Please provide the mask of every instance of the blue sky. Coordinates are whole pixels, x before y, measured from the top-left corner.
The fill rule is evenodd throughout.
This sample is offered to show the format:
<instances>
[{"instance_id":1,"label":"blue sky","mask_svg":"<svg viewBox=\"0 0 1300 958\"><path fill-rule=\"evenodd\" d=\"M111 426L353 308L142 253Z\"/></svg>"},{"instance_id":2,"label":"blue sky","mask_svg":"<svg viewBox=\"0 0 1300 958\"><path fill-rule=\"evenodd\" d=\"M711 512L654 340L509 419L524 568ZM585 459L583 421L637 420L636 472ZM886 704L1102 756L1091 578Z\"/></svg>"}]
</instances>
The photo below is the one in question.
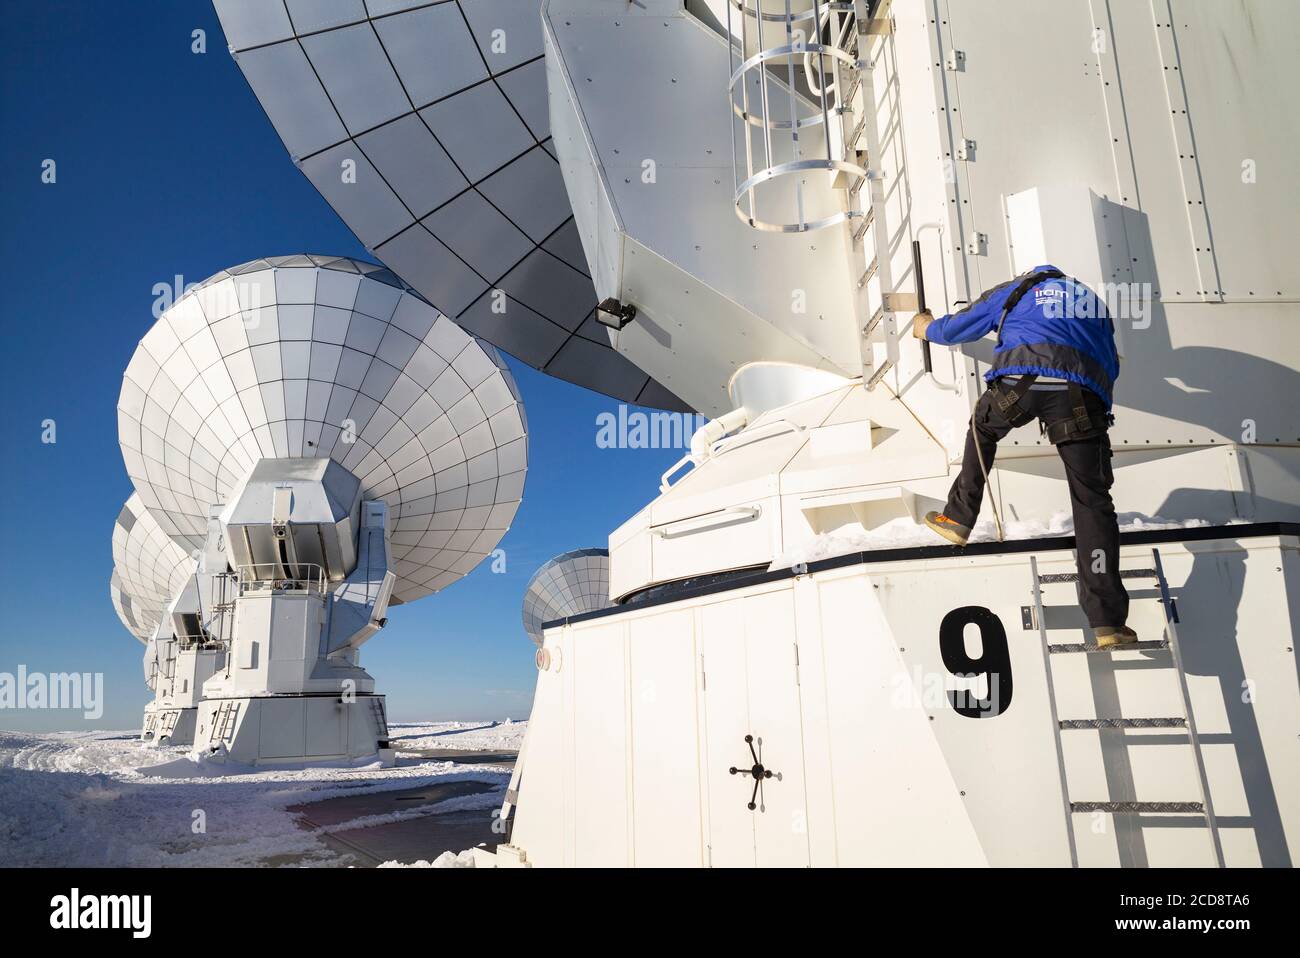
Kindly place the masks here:
<instances>
[{"instance_id":1,"label":"blue sky","mask_svg":"<svg viewBox=\"0 0 1300 958\"><path fill-rule=\"evenodd\" d=\"M303 252L367 257L363 248L294 166L227 52L219 24L207 0L139 0L130 4L47 0L6 9L0 41L3 184L0 188L0 230L6 281L1 306L4 429L0 429L0 471L4 508L0 531L0 671L102 672L106 688L105 716L93 724L71 711L0 711L0 729L135 728L148 695L140 665L142 647L121 627L108 597L113 523L131 488L118 450L115 408L123 369L152 320L153 286L181 274L189 283L255 257ZM525 401L530 430L530 465L523 504L505 541L507 572L494 575L486 565L439 595L393 610L387 628L363 648L363 663L387 695L392 719L526 717L536 674L519 613L524 585L539 563L570 548L604 546L609 532L655 496L659 476L681 452L597 448L597 415L617 411L617 402L510 362ZM190 52L194 29L207 31L208 53ZM43 160L57 162L57 183L41 183ZM57 443L41 443L42 421L56 421Z\"/></svg>"}]
</instances>

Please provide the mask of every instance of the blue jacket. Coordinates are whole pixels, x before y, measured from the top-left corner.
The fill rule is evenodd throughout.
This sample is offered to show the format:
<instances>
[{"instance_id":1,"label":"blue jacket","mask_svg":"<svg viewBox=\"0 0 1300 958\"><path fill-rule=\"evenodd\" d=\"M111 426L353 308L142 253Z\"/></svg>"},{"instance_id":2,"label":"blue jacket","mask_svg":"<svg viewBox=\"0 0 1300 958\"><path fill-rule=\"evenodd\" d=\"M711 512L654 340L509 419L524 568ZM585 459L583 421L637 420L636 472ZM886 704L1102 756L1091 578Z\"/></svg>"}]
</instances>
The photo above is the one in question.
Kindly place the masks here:
<instances>
[{"instance_id":1,"label":"blue jacket","mask_svg":"<svg viewBox=\"0 0 1300 958\"><path fill-rule=\"evenodd\" d=\"M1030 288L1007 314L986 380L991 381L1001 376L1033 373L1080 383L1099 395L1110 409L1114 382L1119 374L1119 362L1114 340L1114 326L1103 298L1069 276L1044 280ZM1019 277L992 288L962 310L935 320L926 330L926 339L933 343L950 346L975 341L996 330L1007 299L1028 275L1055 267L1042 265Z\"/></svg>"}]
</instances>

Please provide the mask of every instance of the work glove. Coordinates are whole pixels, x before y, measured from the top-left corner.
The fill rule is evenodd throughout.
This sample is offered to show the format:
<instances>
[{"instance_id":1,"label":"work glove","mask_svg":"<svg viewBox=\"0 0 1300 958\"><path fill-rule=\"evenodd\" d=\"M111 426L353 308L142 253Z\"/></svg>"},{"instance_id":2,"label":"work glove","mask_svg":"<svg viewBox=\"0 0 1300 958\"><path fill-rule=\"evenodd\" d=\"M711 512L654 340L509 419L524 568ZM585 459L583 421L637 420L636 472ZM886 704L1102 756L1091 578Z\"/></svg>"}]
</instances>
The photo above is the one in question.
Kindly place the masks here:
<instances>
[{"instance_id":1,"label":"work glove","mask_svg":"<svg viewBox=\"0 0 1300 958\"><path fill-rule=\"evenodd\" d=\"M928 310L924 310L917 313L914 318L912 326L912 333L915 338L922 340L926 339L926 332L928 327L934 321L934 317Z\"/></svg>"}]
</instances>

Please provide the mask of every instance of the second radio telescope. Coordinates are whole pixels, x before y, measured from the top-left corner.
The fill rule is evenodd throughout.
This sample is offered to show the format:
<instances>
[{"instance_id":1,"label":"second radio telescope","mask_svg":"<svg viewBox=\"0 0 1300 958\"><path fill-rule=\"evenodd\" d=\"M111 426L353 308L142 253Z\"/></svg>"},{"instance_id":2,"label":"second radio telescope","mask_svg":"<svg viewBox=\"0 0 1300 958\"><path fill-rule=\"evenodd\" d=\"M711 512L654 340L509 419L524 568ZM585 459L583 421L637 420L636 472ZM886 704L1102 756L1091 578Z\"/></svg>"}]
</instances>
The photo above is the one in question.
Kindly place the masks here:
<instances>
[{"instance_id":1,"label":"second radio telescope","mask_svg":"<svg viewBox=\"0 0 1300 958\"><path fill-rule=\"evenodd\" d=\"M171 539L145 507L138 494L132 494L123 507L115 523L112 540L114 567L110 584L110 592L114 607L127 630L143 643L148 643L171 601L192 573L196 563L187 550Z\"/></svg>"},{"instance_id":2,"label":"second radio telescope","mask_svg":"<svg viewBox=\"0 0 1300 958\"><path fill-rule=\"evenodd\" d=\"M497 351L464 331L381 267L345 258L300 255L257 260L217 273L167 309L143 338L126 371L119 400L119 438L127 470L145 506L169 536L187 550L202 548L212 506L224 503L260 459L331 458L359 478L363 499L383 499L388 505L396 582L392 604L429 595L462 578L494 548L508 528L521 499L527 460L526 424L514 381Z\"/></svg>"}]
</instances>

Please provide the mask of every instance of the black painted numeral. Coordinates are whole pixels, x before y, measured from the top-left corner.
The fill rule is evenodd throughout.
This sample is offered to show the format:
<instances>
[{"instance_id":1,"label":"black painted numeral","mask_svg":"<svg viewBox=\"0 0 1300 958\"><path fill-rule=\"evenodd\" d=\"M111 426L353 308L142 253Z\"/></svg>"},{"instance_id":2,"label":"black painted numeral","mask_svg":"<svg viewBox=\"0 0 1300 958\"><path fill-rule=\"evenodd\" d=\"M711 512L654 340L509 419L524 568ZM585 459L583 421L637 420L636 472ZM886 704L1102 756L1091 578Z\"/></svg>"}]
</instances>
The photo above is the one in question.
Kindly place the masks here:
<instances>
[{"instance_id":1,"label":"black painted numeral","mask_svg":"<svg viewBox=\"0 0 1300 958\"><path fill-rule=\"evenodd\" d=\"M967 606L951 610L942 620L939 633L939 645L944 666L953 674L960 677L984 676L987 683L987 698L980 699L973 690L948 690L947 695L951 705L958 714L971 718L988 718L1003 714L1011 703L1013 687L1010 657L1006 632L998 616L985 607ZM965 650L964 628L972 623L979 628L982 651L978 658L971 658Z\"/></svg>"}]
</instances>

